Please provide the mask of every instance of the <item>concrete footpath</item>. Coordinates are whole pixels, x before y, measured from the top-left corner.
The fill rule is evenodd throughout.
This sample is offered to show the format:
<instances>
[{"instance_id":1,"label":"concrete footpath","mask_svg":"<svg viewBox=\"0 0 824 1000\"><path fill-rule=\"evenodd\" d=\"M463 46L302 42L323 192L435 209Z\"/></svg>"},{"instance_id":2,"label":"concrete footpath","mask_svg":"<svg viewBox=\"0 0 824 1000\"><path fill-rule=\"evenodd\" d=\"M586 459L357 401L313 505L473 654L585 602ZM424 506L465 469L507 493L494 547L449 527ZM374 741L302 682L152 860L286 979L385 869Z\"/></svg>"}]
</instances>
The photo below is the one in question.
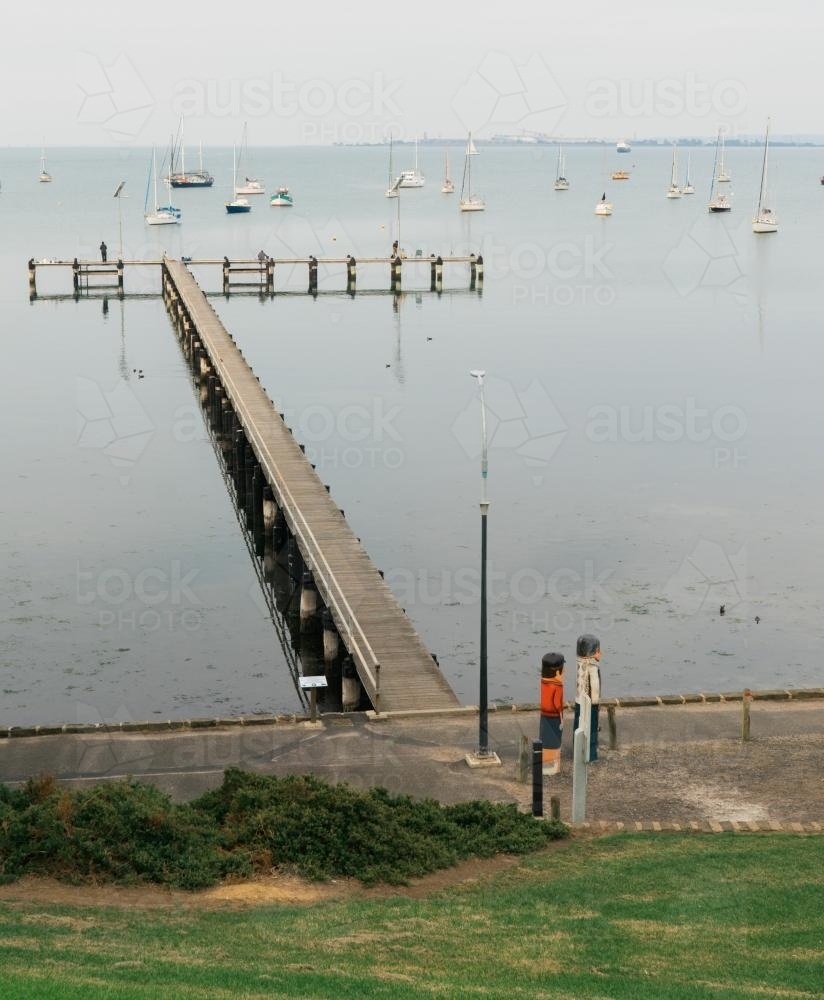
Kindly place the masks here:
<instances>
[{"instance_id":1,"label":"concrete footpath","mask_svg":"<svg viewBox=\"0 0 824 1000\"><path fill-rule=\"evenodd\" d=\"M276 775L311 772L330 781L345 781L356 787L381 785L393 792L451 802L475 798L516 803L529 810L532 784L518 781L518 757L522 736L537 738L539 717L536 710L500 709L489 714L490 747L501 757L501 767L470 769L463 758L478 747L478 712L466 709L447 714L376 718L370 715L330 715L313 724L305 721L233 724L206 721L167 731L88 731L0 739L0 781L16 784L37 773L50 773L74 787L129 775L154 783L178 800L187 800L219 784L227 766ZM682 829L735 830L780 829L797 832L824 833L824 699L755 700L751 709L751 741L741 742L741 701L617 706L617 748L609 750L606 713L602 710L599 759L588 767L587 825L596 829ZM571 796L571 713L565 718L563 774L544 780L544 802L548 813L550 795L560 797L562 819L569 821Z\"/></svg>"}]
</instances>

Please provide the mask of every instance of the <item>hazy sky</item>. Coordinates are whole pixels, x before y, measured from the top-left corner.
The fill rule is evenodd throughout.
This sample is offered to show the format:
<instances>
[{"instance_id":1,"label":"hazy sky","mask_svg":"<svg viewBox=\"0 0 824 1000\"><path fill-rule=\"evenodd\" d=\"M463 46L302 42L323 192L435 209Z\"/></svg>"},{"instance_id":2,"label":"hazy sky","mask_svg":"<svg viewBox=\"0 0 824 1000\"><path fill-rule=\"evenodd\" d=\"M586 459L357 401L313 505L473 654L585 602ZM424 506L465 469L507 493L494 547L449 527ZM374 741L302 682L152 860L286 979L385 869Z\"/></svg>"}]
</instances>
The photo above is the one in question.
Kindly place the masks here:
<instances>
[{"instance_id":1,"label":"hazy sky","mask_svg":"<svg viewBox=\"0 0 824 1000\"><path fill-rule=\"evenodd\" d=\"M16 3L7 7L0 49L2 122L5 145L87 145L165 143L181 111L187 112L186 142L232 144L246 119L253 145L378 140L387 133L461 136L470 128L481 136L525 130L580 136L712 135L722 123L732 132L760 132L769 113L777 135L823 132L817 73L824 6L809 0L662 3L658 0L586 0L582 3L442 2L419 0L408 4L368 1L283 4L248 0L238 4L98 1L70 3L41 0L35 4Z\"/></svg>"}]
</instances>

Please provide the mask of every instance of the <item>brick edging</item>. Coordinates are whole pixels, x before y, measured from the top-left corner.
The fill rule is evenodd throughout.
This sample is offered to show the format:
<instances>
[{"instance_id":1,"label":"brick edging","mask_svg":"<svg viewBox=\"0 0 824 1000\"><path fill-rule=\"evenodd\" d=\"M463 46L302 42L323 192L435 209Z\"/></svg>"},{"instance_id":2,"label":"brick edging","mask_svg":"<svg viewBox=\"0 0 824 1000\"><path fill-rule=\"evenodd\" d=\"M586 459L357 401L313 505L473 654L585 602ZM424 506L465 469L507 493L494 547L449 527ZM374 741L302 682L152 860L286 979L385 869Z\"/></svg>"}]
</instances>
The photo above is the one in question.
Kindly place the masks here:
<instances>
[{"instance_id":1,"label":"brick edging","mask_svg":"<svg viewBox=\"0 0 824 1000\"><path fill-rule=\"evenodd\" d=\"M812 821L803 822L785 821L687 821L680 822L647 820L649 821L588 821L570 825L573 830L589 831L598 833L637 832L652 832L741 833L776 832L800 834L824 834L824 824Z\"/></svg>"}]
</instances>

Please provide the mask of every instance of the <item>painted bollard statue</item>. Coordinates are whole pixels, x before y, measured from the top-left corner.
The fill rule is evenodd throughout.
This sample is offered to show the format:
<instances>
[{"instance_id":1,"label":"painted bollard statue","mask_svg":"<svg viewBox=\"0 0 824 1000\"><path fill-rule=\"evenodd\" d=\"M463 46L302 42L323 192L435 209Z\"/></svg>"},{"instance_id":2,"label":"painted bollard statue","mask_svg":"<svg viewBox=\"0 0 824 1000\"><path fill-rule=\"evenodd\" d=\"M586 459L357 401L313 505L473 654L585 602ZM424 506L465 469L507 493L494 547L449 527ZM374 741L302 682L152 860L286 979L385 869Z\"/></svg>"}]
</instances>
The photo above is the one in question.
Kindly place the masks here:
<instances>
[{"instance_id":1,"label":"painted bollard statue","mask_svg":"<svg viewBox=\"0 0 824 1000\"><path fill-rule=\"evenodd\" d=\"M541 678L540 717L540 738L543 748L543 774L548 775L556 775L560 773L561 747L563 723L564 689L563 669L565 661L561 653L547 653L542 657Z\"/></svg>"},{"instance_id":2,"label":"painted bollard statue","mask_svg":"<svg viewBox=\"0 0 824 1000\"><path fill-rule=\"evenodd\" d=\"M582 699L585 695L590 699L589 740L589 762L597 760L598 749L599 707L601 692L601 682L599 662L601 658L600 640L592 634L584 634L578 637L576 651L577 662L576 681L576 697L574 715L574 732L579 726Z\"/></svg>"}]
</instances>

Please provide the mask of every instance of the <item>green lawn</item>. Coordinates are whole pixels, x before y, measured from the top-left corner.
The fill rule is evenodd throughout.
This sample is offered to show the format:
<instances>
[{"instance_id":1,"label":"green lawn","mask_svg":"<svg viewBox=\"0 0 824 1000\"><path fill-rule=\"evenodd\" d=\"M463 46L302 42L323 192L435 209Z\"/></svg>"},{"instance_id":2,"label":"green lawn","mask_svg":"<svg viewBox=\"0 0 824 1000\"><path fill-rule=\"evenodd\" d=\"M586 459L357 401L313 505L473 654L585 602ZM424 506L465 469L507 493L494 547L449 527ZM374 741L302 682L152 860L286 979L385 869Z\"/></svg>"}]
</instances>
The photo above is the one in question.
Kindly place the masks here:
<instances>
[{"instance_id":1,"label":"green lawn","mask_svg":"<svg viewBox=\"0 0 824 1000\"><path fill-rule=\"evenodd\" d=\"M228 911L88 909L0 903L0 996L10 1000L96 998L396 998L400 997L565 998L572 1000L703 1000L707 998L821 998L824 993L824 836L732 835L630 835L561 843L473 884L450 888L424 899L355 897L302 906L270 906Z\"/></svg>"}]
</instances>

